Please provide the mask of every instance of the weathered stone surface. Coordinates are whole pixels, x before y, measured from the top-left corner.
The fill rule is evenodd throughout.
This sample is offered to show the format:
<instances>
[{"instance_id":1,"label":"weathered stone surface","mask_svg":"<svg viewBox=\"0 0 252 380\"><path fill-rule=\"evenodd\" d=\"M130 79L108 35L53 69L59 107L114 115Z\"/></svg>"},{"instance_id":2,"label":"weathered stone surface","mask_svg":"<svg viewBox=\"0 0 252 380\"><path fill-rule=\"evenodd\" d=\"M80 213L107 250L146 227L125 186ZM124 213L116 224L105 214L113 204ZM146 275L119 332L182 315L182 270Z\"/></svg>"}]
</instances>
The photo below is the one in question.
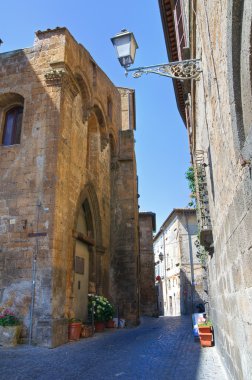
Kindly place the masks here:
<instances>
[{"instance_id":1,"label":"weathered stone surface","mask_svg":"<svg viewBox=\"0 0 252 380\"><path fill-rule=\"evenodd\" d=\"M134 149L134 90L117 89L94 61L88 52L77 43L66 28L37 32L33 48L1 54L0 89L0 136L2 136L6 109L17 103L24 107L20 145L0 146L0 271L0 302L4 305L13 298L13 307L17 309L28 329L30 323L29 312L31 302L32 276L35 276L34 307L32 336L35 343L51 346L60 344L67 340L65 318L74 314L78 303L77 285L83 289L78 283L74 267L75 252L80 236L85 247L89 269L85 300L88 291L105 295L116 305L120 306L121 316L133 323L137 323L139 311L137 286L138 226L137 182ZM20 292L25 286L24 303L20 306Z\"/></svg>"},{"instance_id":2,"label":"weathered stone surface","mask_svg":"<svg viewBox=\"0 0 252 380\"><path fill-rule=\"evenodd\" d=\"M17 345L19 343L19 339L21 331L21 325L17 325L19 326L0 326L0 346L8 347L12 347Z\"/></svg>"},{"instance_id":3,"label":"weathered stone surface","mask_svg":"<svg viewBox=\"0 0 252 380\"><path fill-rule=\"evenodd\" d=\"M190 117L187 121L191 152L195 163L200 152L206 167L208 194L213 236L212 258L208 262L209 275L210 315L214 323L216 334L216 346L222 353L231 378L236 379L246 379L252 376L251 346L243 332L248 329L247 317L250 313L251 300L246 293L251 290L252 267L251 254L252 198L251 165L252 137L252 121L251 106L252 102L251 79L251 38L252 4L250 0L214 1L193 2L183 10L186 15L189 8L193 14L186 20L185 31L193 58L202 58L202 74L200 80L192 85L188 107ZM169 0L162 3L174 4Z\"/></svg>"},{"instance_id":4,"label":"weathered stone surface","mask_svg":"<svg viewBox=\"0 0 252 380\"><path fill-rule=\"evenodd\" d=\"M155 267L154 262L153 239L153 233L156 227L155 214L148 212L141 212L139 215L139 222L140 244L140 274L139 278L140 284L140 311L141 315L152 316L158 316L157 301L157 296L155 286Z\"/></svg>"}]
</instances>

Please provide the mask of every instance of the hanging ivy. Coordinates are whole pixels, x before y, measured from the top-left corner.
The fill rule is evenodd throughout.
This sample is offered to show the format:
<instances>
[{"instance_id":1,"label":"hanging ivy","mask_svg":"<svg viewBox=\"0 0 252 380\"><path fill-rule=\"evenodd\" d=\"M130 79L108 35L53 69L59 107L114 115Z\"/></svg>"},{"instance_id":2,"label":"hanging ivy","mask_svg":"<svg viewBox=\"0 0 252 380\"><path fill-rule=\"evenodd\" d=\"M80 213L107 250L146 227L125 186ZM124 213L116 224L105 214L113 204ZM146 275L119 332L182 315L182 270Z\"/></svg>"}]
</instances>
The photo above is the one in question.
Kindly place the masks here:
<instances>
[{"instance_id":1,"label":"hanging ivy","mask_svg":"<svg viewBox=\"0 0 252 380\"><path fill-rule=\"evenodd\" d=\"M186 180L187 178L189 188L191 192L190 196L191 200L188 204L189 208L190 207L196 208L196 190L195 179L194 170L193 166L190 166L186 172L185 174Z\"/></svg>"},{"instance_id":2,"label":"hanging ivy","mask_svg":"<svg viewBox=\"0 0 252 380\"><path fill-rule=\"evenodd\" d=\"M196 257L198 258L200 262L202 267L205 268L207 264L207 260L208 254L204 247L200 245L199 236L199 234L198 233L197 239L194 243L197 249Z\"/></svg>"}]
</instances>

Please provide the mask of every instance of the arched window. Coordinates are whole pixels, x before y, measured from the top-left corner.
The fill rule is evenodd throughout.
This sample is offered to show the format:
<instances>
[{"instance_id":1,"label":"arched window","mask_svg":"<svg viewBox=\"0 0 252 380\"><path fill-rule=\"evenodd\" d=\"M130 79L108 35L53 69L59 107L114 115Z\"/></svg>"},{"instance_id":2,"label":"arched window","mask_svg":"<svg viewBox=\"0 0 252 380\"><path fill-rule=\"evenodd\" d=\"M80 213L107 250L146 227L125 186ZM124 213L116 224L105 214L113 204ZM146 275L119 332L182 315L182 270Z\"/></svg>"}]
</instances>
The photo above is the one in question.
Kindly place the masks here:
<instances>
[{"instance_id":1,"label":"arched window","mask_svg":"<svg viewBox=\"0 0 252 380\"><path fill-rule=\"evenodd\" d=\"M15 106L6 112L4 126L2 140L2 144L9 146L7 145L19 144L20 142L21 131L23 112L23 107L21 106Z\"/></svg>"}]
</instances>

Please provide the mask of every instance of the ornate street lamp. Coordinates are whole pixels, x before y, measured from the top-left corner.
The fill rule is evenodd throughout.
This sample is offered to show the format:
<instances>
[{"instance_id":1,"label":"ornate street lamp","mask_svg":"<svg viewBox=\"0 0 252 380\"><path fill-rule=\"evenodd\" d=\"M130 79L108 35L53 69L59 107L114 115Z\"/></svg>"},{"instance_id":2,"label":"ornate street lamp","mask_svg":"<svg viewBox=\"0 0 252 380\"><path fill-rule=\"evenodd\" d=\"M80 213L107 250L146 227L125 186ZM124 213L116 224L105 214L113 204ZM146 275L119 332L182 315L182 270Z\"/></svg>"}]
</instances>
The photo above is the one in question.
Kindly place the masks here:
<instances>
[{"instance_id":1,"label":"ornate street lamp","mask_svg":"<svg viewBox=\"0 0 252 380\"><path fill-rule=\"evenodd\" d=\"M164 255L161 251L159 254L159 258L161 262L162 262L164 258Z\"/></svg>"},{"instance_id":2,"label":"ornate street lamp","mask_svg":"<svg viewBox=\"0 0 252 380\"><path fill-rule=\"evenodd\" d=\"M197 79L202 71L200 65L200 59L192 59L181 61L171 62L171 63L148 66L139 67L135 68L129 68L134 62L136 50L138 47L136 40L133 33L123 29L120 33L116 34L111 40L116 50L120 64L125 68L125 72L126 76L129 72L133 72L133 77L138 78L145 74L152 73L173 78L174 79L184 80Z\"/></svg>"},{"instance_id":3,"label":"ornate street lamp","mask_svg":"<svg viewBox=\"0 0 252 380\"><path fill-rule=\"evenodd\" d=\"M127 70L127 69L130 65L134 63L135 56L136 50L138 46L133 33L129 32L125 29L123 29L120 33L116 34L115 37L111 38L111 40L116 50L119 61L122 66Z\"/></svg>"}]
</instances>

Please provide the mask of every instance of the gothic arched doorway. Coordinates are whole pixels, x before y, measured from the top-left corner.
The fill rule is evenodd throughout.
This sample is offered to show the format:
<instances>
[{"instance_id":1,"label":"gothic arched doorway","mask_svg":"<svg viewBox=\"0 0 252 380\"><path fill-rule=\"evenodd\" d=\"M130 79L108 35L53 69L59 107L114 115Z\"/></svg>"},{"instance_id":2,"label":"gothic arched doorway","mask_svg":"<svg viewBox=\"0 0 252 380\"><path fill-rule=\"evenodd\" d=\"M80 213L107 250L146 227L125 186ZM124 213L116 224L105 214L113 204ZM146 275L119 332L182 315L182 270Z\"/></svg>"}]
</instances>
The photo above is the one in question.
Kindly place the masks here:
<instances>
[{"instance_id":1,"label":"gothic arched doorway","mask_svg":"<svg viewBox=\"0 0 252 380\"><path fill-rule=\"evenodd\" d=\"M87 318L88 293L101 293L101 253L103 250L102 244L101 222L97 197L93 185L88 184L80 196L77 208L74 236L75 240L74 259L74 270L73 293L73 310L75 317L85 321Z\"/></svg>"},{"instance_id":2,"label":"gothic arched doorway","mask_svg":"<svg viewBox=\"0 0 252 380\"><path fill-rule=\"evenodd\" d=\"M75 246L74 259L74 285L73 292L74 302L73 306L74 312L75 317L85 321L87 320L87 316L88 296L90 284L90 272L92 272L93 263L93 259L94 233L92 216L87 198L81 205L79 209L75 234L76 242Z\"/></svg>"}]
</instances>

